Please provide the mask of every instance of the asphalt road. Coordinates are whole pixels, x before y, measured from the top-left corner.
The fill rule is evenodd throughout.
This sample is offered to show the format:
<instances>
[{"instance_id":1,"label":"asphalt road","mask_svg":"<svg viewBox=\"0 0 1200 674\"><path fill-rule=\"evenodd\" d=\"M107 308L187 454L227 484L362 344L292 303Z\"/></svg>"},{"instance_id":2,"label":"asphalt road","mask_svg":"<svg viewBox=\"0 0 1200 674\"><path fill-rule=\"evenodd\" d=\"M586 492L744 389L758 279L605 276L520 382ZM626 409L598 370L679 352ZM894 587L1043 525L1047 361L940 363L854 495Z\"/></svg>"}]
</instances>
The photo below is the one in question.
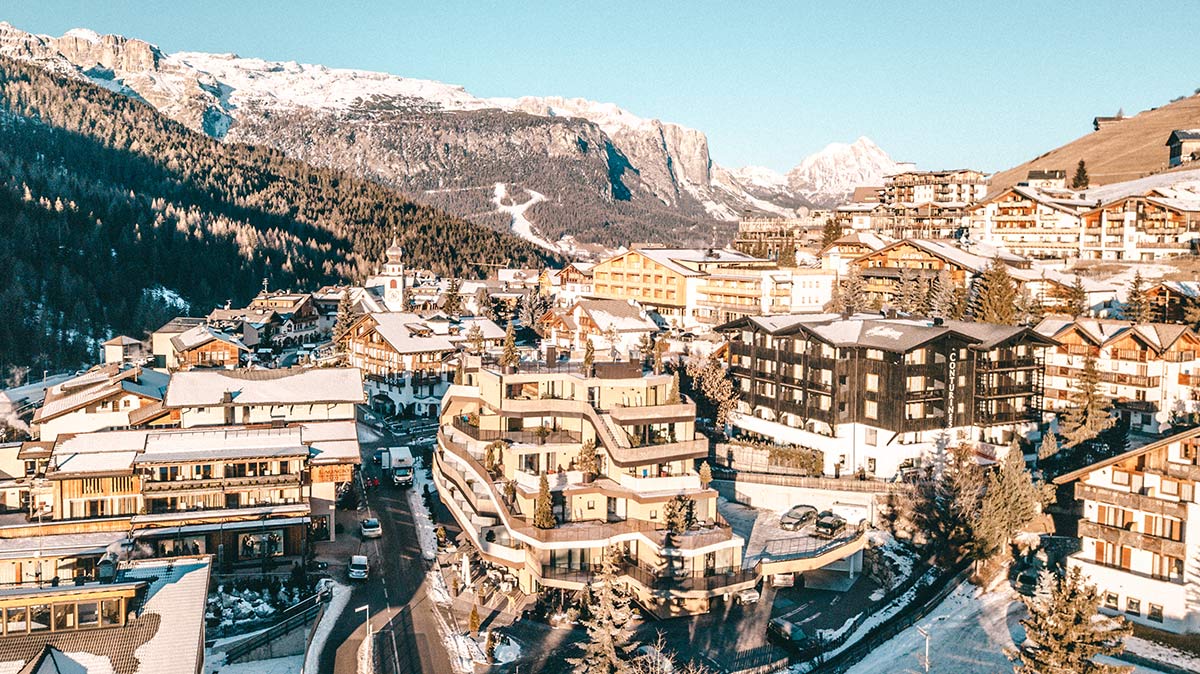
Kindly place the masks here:
<instances>
[{"instance_id":1,"label":"asphalt road","mask_svg":"<svg viewBox=\"0 0 1200 674\"><path fill-rule=\"evenodd\" d=\"M361 553L369 556L370 580L355 587L349 603L335 625L320 661L320 673L325 674L357 674L357 654L367 631L364 612L354 610L365 605L370 607L370 623L378 671L387 674L441 674L453 671L438 630L433 605L424 586L427 567L422 558L406 490L385 485L381 482L381 486L368 491L368 509L359 513L361 517L373 516L381 519L383 538L360 542ZM406 443L416 438L400 436L373 443L363 443L363 466L366 477L380 477L379 468L372 463L371 456L377 447ZM358 537L358 531L348 529L344 535Z\"/></svg>"}]
</instances>

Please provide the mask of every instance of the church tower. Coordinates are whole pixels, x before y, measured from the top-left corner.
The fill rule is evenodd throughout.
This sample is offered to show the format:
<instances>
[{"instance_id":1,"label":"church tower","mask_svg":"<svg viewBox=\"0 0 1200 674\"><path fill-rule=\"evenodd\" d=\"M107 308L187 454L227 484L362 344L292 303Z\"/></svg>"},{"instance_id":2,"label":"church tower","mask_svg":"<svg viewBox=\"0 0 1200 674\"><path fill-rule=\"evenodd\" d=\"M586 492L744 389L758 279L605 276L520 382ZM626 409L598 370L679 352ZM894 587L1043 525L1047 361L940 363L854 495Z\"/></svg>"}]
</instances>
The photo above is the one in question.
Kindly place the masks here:
<instances>
[{"instance_id":1,"label":"church tower","mask_svg":"<svg viewBox=\"0 0 1200 674\"><path fill-rule=\"evenodd\" d=\"M404 265L402 260L403 250L394 237L391 244L386 251L386 259L381 276L384 283L384 301L390 311L404 311L406 307Z\"/></svg>"}]
</instances>

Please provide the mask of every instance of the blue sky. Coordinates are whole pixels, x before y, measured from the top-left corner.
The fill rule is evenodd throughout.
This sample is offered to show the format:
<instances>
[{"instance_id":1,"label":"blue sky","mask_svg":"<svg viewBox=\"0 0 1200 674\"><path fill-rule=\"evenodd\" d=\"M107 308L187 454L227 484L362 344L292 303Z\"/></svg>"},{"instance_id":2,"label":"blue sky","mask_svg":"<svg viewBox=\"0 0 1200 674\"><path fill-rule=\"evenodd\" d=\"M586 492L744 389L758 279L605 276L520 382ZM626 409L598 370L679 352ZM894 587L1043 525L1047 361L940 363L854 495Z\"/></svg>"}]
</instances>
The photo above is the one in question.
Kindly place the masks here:
<instances>
[{"instance_id":1,"label":"blue sky","mask_svg":"<svg viewBox=\"0 0 1200 674\"><path fill-rule=\"evenodd\" d=\"M460 84L479 96L564 95L614 102L640 115L679 123L706 131L714 160L728 166L755 164L785 170L828 143L869 135L896 159L914 161L923 168L1004 169L1090 131L1091 117L1124 109L1129 115L1200 88L1200 10L1190 3L925 2L747 3L553 2L278 2L147 2L30 0L5 4L0 17L21 29L57 35L76 26L142 38L168 50L210 51L384 71Z\"/></svg>"}]
</instances>

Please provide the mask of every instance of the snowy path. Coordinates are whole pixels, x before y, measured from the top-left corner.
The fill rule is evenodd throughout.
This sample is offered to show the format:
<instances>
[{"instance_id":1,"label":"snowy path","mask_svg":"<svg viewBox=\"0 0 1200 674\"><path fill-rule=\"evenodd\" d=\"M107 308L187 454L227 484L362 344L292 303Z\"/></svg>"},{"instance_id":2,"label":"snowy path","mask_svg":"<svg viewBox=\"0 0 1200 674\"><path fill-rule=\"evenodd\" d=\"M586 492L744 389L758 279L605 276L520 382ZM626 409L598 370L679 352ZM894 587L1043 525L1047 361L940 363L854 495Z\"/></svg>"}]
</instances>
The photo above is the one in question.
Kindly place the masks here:
<instances>
[{"instance_id":1,"label":"snowy path","mask_svg":"<svg viewBox=\"0 0 1200 674\"><path fill-rule=\"evenodd\" d=\"M515 234L540 247L556 252L560 252L559 247L538 235L534 233L533 225L525 216L526 210L535 204L543 201L547 198L542 194L532 190L525 189L532 197L523 203L514 205L504 205L503 201L508 195L506 183L497 182L494 187L493 201L498 211L509 214L512 219L511 228Z\"/></svg>"},{"instance_id":2,"label":"snowy path","mask_svg":"<svg viewBox=\"0 0 1200 674\"><path fill-rule=\"evenodd\" d=\"M1016 647L1014 639L1024 639L1024 631L1018 621L1025 615L1023 606L1006 587L989 594L972 585L965 583L948 596L946 600L916 626L909 628L881 646L849 670L846 674L922 674L923 670L925 639L917 630L918 625L930 632L930 672L937 674L989 674L1012 671L1012 665L1002 651ZM1133 674L1160 674L1155 670L1135 666Z\"/></svg>"}]
</instances>

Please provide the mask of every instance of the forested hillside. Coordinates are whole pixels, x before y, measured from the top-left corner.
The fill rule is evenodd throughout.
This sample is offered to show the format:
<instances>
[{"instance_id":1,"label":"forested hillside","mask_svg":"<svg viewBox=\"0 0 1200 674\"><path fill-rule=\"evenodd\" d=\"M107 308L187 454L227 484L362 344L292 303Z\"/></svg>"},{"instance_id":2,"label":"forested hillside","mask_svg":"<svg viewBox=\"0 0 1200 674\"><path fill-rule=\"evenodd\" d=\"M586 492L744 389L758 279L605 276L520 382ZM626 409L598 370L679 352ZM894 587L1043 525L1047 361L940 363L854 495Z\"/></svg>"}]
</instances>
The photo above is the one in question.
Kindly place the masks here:
<instances>
[{"instance_id":1,"label":"forested hillside","mask_svg":"<svg viewBox=\"0 0 1200 674\"><path fill-rule=\"evenodd\" d=\"M199 313L225 301L246 302L266 277L274 288L309 288L347 278L360 280L376 263L391 236L398 235L411 264L445 274L478 275L486 262L535 267L546 260L545 253L516 237L477 226L411 201L375 183L291 160L276 150L220 142L190 131L138 101L0 57L0 310L0 377L8 378L15 368L50 369L93 361L97 343L117 332L139 336L176 310L163 302L177 293Z\"/></svg>"}]
</instances>

